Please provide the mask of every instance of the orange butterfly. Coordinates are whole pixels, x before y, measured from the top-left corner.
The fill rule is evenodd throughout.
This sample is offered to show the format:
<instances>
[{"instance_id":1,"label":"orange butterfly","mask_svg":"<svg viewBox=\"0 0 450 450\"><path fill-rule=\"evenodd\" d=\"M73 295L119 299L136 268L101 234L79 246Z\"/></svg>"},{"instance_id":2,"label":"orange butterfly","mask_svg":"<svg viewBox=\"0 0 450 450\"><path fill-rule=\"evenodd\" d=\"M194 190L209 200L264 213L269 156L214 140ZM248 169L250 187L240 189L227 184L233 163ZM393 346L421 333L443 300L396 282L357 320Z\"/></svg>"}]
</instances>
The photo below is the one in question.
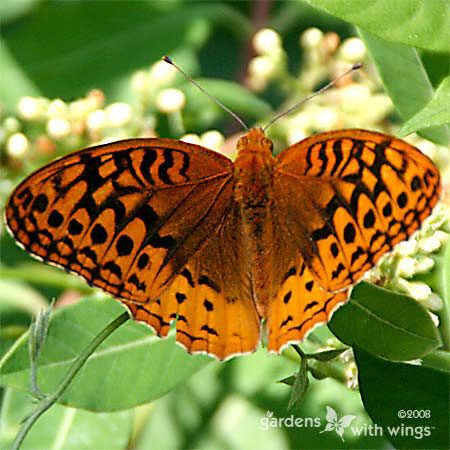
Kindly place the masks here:
<instances>
[{"instance_id":1,"label":"orange butterfly","mask_svg":"<svg viewBox=\"0 0 450 450\"><path fill-rule=\"evenodd\" d=\"M171 139L132 139L85 149L62 158L37 171L20 184L12 194L6 210L7 224L15 238L32 254L77 274L116 297L128 307L135 319L149 324L159 336L166 336L172 321L176 320L177 340L190 352L205 352L221 359L255 350L260 339L261 323L264 319L268 332L268 350L278 352L289 343L298 342L316 325L327 322L335 308L348 299L349 289L387 252L418 229L438 200L441 190L439 172L432 162L413 146L387 135L363 130L344 130L315 135L289 147L276 157L272 157L272 144L261 129L251 129L239 142L236 162L205 148Z\"/></svg>"}]
</instances>

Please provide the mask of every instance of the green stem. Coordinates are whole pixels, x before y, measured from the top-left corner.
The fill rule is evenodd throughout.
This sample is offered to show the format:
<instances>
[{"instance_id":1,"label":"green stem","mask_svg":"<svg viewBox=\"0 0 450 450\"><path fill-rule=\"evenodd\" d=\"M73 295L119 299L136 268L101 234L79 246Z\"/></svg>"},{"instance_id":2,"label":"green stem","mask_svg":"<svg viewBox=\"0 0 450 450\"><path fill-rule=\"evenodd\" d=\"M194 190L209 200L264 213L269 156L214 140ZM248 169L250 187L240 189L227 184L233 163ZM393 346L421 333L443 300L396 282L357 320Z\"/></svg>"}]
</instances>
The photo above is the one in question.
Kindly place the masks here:
<instances>
[{"instance_id":1,"label":"green stem","mask_svg":"<svg viewBox=\"0 0 450 450\"><path fill-rule=\"evenodd\" d=\"M303 359L307 356L306 355L301 349L298 345L292 344L292 347L300 357L302 359Z\"/></svg>"},{"instance_id":2,"label":"green stem","mask_svg":"<svg viewBox=\"0 0 450 450\"><path fill-rule=\"evenodd\" d=\"M307 357L308 361L308 364L326 377L332 378L337 381L341 383L346 384L347 379L344 365L336 361L331 361L325 362L317 361L312 359L308 359L308 355L302 351L298 345L290 345L295 350L302 360ZM298 363L298 360L293 353L289 352L283 352L283 356L297 363Z\"/></svg>"},{"instance_id":3,"label":"green stem","mask_svg":"<svg viewBox=\"0 0 450 450\"><path fill-rule=\"evenodd\" d=\"M31 414L24 422L15 439L12 450L18 450L26 436L37 419L55 403L60 397L87 360L104 340L113 332L129 319L130 317L128 312L124 312L110 323L95 337L78 357L68 371L65 377L55 392L42 400Z\"/></svg>"},{"instance_id":4,"label":"green stem","mask_svg":"<svg viewBox=\"0 0 450 450\"><path fill-rule=\"evenodd\" d=\"M444 297L443 300L443 305L442 309L438 312L439 320L439 331L440 329L443 344L442 346L443 350L450 351L450 311L448 303L448 298Z\"/></svg>"}]
</instances>

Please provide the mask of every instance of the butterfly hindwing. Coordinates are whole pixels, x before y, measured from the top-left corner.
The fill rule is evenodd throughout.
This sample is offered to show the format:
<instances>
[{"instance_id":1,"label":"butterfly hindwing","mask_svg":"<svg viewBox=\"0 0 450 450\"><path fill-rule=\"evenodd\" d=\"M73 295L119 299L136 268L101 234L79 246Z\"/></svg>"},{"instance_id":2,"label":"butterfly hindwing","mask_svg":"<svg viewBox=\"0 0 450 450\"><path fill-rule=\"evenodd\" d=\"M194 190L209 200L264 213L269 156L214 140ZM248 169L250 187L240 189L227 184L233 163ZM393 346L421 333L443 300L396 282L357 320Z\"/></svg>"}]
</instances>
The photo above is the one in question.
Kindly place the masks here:
<instances>
[{"instance_id":1,"label":"butterfly hindwing","mask_svg":"<svg viewBox=\"0 0 450 450\"><path fill-rule=\"evenodd\" d=\"M145 321L153 327L159 335L166 336L170 327L170 323L176 319L177 341L190 352L200 352L212 354L222 359L238 354L254 351L258 345L260 332L260 322L251 293L249 260L242 257L243 237L240 216L236 208L232 206L221 223L175 279L166 291L155 301L148 301L144 303L126 302L137 320Z\"/></svg>"},{"instance_id":2,"label":"butterfly hindwing","mask_svg":"<svg viewBox=\"0 0 450 450\"><path fill-rule=\"evenodd\" d=\"M342 130L313 136L288 148L277 157L274 175L274 186L275 210L280 223L285 224L286 238L299 250L311 272L325 290L337 291L353 284L397 243L409 237L430 213L440 194L439 173L431 161L414 147L402 141L380 133L360 130Z\"/></svg>"},{"instance_id":3,"label":"butterfly hindwing","mask_svg":"<svg viewBox=\"0 0 450 450\"><path fill-rule=\"evenodd\" d=\"M280 352L287 344L303 340L307 333L319 324L327 323L336 307L346 301L349 294L347 290L335 293L325 291L315 279L304 262L299 253L291 263L281 282L281 286L270 303L267 313L268 351Z\"/></svg>"}]
</instances>

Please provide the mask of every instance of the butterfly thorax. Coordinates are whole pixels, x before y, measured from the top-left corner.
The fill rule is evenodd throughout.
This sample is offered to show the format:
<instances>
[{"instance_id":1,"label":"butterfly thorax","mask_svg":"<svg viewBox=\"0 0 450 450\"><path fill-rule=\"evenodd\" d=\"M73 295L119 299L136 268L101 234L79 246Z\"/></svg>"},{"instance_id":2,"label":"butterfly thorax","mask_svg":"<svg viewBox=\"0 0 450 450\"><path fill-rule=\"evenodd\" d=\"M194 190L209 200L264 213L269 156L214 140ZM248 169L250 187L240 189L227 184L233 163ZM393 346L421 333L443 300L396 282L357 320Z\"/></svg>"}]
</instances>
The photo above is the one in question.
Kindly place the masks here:
<instances>
[{"instance_id":1,"label":"butterfly thorax","mask_svg":"<svg viewBox=\"0 0 450 450\"><path fill-rule=\"evenodd\" d=\"M252 286L259 313L264 316L265 310L271 290L272 259L270 250L266 247L268 242L272 242L273 234L272 216L273 198L273 177L274 159L272 155L273 142L266 138L262 129L251 129L247 134L239 140L237 145L238 153L234 166L235 186L234 194L236 202L240 209L246 240L247 254L251 261Z\"/></svg>"}]
</instances>

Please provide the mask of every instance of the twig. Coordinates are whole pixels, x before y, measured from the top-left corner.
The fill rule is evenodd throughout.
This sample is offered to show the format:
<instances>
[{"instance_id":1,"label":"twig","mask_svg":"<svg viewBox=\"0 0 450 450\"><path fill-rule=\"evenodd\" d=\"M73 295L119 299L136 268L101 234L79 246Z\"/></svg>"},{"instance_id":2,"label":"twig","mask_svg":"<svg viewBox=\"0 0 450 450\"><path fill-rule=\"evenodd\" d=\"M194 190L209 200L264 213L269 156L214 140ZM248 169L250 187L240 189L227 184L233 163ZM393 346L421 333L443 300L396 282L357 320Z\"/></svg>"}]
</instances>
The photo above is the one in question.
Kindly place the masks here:
<instances>
[{"instance_id":1,"label":"twig","mask_svg":"<svg viewBox=\"0 0 450 450\"><path fill-rule=\"evenodd\" d=\"M104 340L113 332L129 319L130 317L128 312L124 312L110 323L95 337L78 357L70 368L65 377L60 384L56 391L52 394L47 396L40 402L35 410L25 420L15 439L12 450L18 450L23 442L26 436L37 419L55 403L60 397L87 360Z\"/></svg>"}]
</instances>

